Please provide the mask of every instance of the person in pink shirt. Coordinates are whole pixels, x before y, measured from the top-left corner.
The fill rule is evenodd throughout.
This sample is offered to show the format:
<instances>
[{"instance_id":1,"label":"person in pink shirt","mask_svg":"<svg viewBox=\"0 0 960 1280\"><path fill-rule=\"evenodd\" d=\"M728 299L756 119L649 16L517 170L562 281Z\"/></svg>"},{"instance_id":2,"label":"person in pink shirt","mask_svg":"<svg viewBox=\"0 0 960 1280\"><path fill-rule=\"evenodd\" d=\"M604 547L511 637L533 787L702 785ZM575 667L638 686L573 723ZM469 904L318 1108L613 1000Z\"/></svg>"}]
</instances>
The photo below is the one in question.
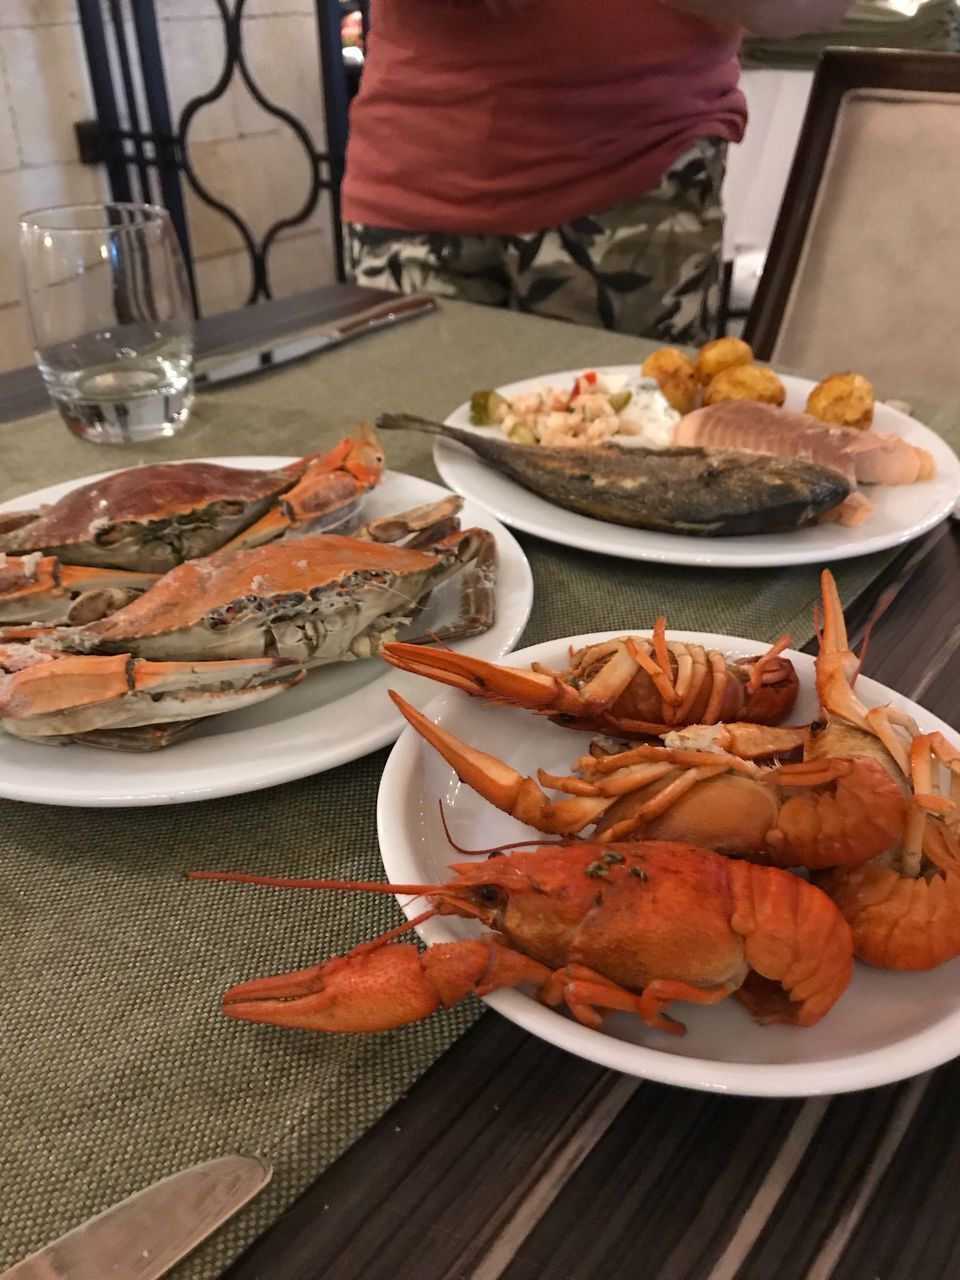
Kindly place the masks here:
<instances>
[{"instance_id":1,"label":"person in pink shirt","mask_svg":"<svg viewBox=\"0 0 960 1280\"><path fill-rule=\"evenodd\" d=\"M373 0L368 54L359 95L354 103L342 198L349 260L357 283L406 291L424 291L692 345L714 336L722 263L722 184L727 144L743 137L747 109L739 86L739 46L744 29L774 37L835 27L853 0Z\"/></svg>"}]
</instances>

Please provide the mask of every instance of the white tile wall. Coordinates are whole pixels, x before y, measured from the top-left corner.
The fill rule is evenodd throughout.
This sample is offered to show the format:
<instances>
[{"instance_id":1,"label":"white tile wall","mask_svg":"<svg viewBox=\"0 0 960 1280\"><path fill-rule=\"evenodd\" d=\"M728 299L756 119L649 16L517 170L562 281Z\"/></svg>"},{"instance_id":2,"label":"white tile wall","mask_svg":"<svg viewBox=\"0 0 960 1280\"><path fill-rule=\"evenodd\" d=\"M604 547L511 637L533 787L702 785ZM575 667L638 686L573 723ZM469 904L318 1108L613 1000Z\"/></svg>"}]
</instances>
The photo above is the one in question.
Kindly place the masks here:
<instances>
[{"instance_id":1,"label":"white tile wall","mask_svg":"<svg viewBox=\"0 0 960 1280\"><path fill-rule=\"evenodd\" d=\"M67 162L76 158L76 146L73 129L74 122L92 116L92 103L78 23L11 28L0 31L0 54L5 74L10 110L23 164L30 166Z\"/></svg>"},{"instance_id":2,"label":"white tile wall","mask_svg":"<svg viewBox=\"0 0 960 1280\"><path fill-rule=\"evenodd\" d=\"M0 0L0 27L27 26L75 22L77 18L75 0Z\"/></svg>"},{"instance_id":3,"label":"white tile wall","mask_svg":"<svg viewBox=\"0 0 960 1280\"><path fill-rule=\"evenodd\" d=\"M7 75L2 60L0 60L0 170L17 169L22 163L20 150L7 83Z\"/></svg>"},{"instance_id":4,"label":"white tile wall","mask_svg":"<svg viewBox=\"0 0 960 1280\"><path fill-rule=\"evenodd\" d=\"M0 0L0 370L30 362L33 354L16 298L16 216L31 207L107 199L108 191L102 170L78 163L72 125L93 112L75 0ZM237 78L223 99L198 111L190 130L190 154L201 178L214 194L236 207L258 236L277 220L297 213L309 187L309 170L302 147L287 127L258 105ZM246 54L255 79L267 98L301 118L322 150L324 132L314 0L248 0L243 30ZM224 63L224 40L215 0L156 0L172 109L176 116L188 99L213 87ZM242 305L250 289L250 267L239 234L227 219L187 192L186 199L202 308L208 315ZM275 296L298 292L334 278L329 219L325 208L281 235L269 254L270 283Z\"/></svg>"}]
</instances>

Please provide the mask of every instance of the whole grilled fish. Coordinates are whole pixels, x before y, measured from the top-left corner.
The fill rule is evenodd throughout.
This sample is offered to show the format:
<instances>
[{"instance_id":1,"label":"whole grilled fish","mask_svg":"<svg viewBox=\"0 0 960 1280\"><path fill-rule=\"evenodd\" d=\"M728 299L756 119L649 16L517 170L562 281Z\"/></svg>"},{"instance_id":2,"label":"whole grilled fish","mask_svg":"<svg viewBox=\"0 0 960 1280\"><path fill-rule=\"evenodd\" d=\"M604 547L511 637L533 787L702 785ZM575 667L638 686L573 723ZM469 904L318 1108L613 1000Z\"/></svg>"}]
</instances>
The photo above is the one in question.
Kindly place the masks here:
<instances>
[{"instance_id":1,"label":"whole grilled fish","mask_svg":"<svg viewBox=\"0 0 960 1280\"><path fill-rule=\"evenodd\" d=\"M558 506L613 523L680 534L714 536L778 532L799 529L841 504L852 491L849 479L834 469L799 459L733 451L710 451L697 447L676 447L658 450L607 445L580 449L523 445L506 440L502 435L485 435L403 414L383 414L378 420L378 429L421 431L457 441L521 485Z\"/></svg>"}]
</instances>

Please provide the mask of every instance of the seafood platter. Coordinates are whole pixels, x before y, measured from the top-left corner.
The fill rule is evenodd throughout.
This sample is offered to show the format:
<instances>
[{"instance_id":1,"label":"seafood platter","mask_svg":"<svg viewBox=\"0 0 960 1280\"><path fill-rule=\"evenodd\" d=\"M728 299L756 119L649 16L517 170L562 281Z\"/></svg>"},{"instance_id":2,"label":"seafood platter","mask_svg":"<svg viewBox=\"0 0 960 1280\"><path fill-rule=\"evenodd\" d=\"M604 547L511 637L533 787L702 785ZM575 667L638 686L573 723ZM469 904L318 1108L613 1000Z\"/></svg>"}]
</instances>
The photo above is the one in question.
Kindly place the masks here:
<instances>
[{"instance_id":1,"label":"seafood platter","mask_svg":"<svg viewBox=\"0 0 960 1280\"><path fill-rule=\"evenodd\" d=\"M942 438L893 404L876 401L871 383L856 373L829 374L820 383L783 375L755 363L748 344L727 337L705 345L694 361L671 347L656 351L642 364L549 373L492 390L477 390L441 424L402 414L383 414L377 426L434 434L434 461L446 485L483 505L508 525L565 545L640 560L711 567L760 567L829 562L886 549L916 538L948 516L960 494L960 461Z\"/></svg>"},{"instance_id":2,"label":"seafood platter","mask_svg":"<svg viewBox=\"0 0 960 1280\"><path fill-rule=\"evenodd\" d=\"M481 508L429 482L385 470L381 442L365 427L328 451L303 458L226 458L154 465L89 477L23 497L0 510L0 793L10 798L65 804L120 805L179 802L256 789L332 767L391 742L403 724L386 699L387 668L374 657L390 639L438 639L491 659L515 646L529 613L533 588L527 561L511 535Z\"/></svg>"},{"instance_id":3,"label":"seafood platter","mask_svg":"<svg viewBox=\"0 0 960 1280\"><path fill-rule=\"evenodd\" d=\"M860 674L861 657L850 651L834 577L822 572L823 626L817 658L729 637L668 632L661 617L651 635L592 635L541 644L497 664L438 647L389 642L381 657L424 682L418 699L390 693L409 725L384 770L378 804L379 840L389 884L261 877L236 870L193 872L191 878L285 888L399 894L408 923L304 970L241 981L222 996L226 1016L300 1031L370 1033L404 1025L476 993L510 1019L555 1045L613 1069L688 1087L757 1095L827 1094L888 1083L954 1058L960 1029L960 736L921 708ZM429 945L424 952L403 936L414 928Z\"/></svg>"}]
</instances>

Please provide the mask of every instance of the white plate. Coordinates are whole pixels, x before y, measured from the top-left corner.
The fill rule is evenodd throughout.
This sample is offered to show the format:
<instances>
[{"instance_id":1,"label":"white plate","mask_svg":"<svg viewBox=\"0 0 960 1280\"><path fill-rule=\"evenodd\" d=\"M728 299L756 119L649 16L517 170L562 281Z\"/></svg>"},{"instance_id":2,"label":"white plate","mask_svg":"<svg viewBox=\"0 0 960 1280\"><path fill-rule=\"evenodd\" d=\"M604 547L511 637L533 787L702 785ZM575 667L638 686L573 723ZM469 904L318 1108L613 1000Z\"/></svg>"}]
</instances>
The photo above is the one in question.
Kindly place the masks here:
<instances>
[{"instance_id":1,"label":"white plate","mask_svg":"<svg viewBox=\"0 0 960 1280\"><path fill-rule=\"evenodd\" d=\"M534 494L491 467L459 443L439 439L434 446L434 461L446 485L479 503L509 526L564 545L629 559L690 566L756 568L837 561L886 549L916 538L946 518L960 495L960 460L941 437L912 418L880 402L876 407L874 431L897 434L932 454L938 471L934 480L907 486L870 486L863 489L875 507L868 520L856 529L828 523L792 532L708 538L633 529L568 511ZM570 386L581 369L541 375L498 388L507 397L546 386ZM814 382L783 375L787 408L802 411ZM446 419L447 424L484 433L470 424L468 403L464 403ZM637 376L638 365L597 367L600 374Z\"/></svg>"},{"instance_id":2,"label":"white plate","mask_svg":"<svg viewBox=\"0 0 960 1280\"><path fill-rule=\"evenodd\" d=\"M383 747L396 738L403 722L386 696L386 687L401 680L405 691L415 697L420 681L395 671L377 658L317 668L297 687L253 707L208 720L194 736L159 752L143 754L112 752L76 744L57 747L26 743L0 731L0 796L12 799L63 805L107 807L180 803L248 792L327 770ZM463 526L478 525L491 530L496 538L500 561L496 599L497 616L494 628L455 646L491 659L504 655L518 642L532 605L532 580L527 559L511 534L483 510L467 500L461 516ZM396 512L443 498L448 491L430 482L388 470L382 482L365 500L365 517ZM0 510L32 507L57 500L69 490L98 477L83 477L20 497L3 505ZM254 456L203 459L234 467L269 468L293 461L290 457Z\"/></svg>"},{"instance_id":3,"label":"white plate","mask_svg":"<svg viewBox=\"0 0 960 1280\"><path fill-rule=\"evenodd\" d=\"M934 1067L960 1054L960 960L926 973L887 973L857 962L853 982L832 1011L814 1028L760 1027L734 998L707 1009L677 1002L670 1011L689 1028L684 1038L658 1032L628 1014L612 1015L600 1031L591 1030L516 989L488 995L486 1002L507 1018L550 1043L586 1059L624 1073L691 1088L757 1096L829 1094L886 1084ZM439 819L438 800L443 799L453 841L466 848L488 848L512 839L535 838L539 835L479 798L413 730L407 728L392 751L383 774L378 801L378 832L386 875L392 883L435 883L448 879L448 864L467 860L448 845ZM562 729L528 712L484 703L447 688L425 708L429 716L466 741L501 758L528 775L540 767L564 774L585 749L591 735ZM861 676L856 691L870 705L890 703L911 713L924 731L938 729L960 747L960 735L909 700ZM577 647L617 633L601 633L545 643L514 653L509 662L522 667L535 659L562 668L570 645ZM803 688L792 721L804 723L816 716L812 658L791 651ZM417 932L429 943L476 935L478 925L446 916L424 923ZM762 652L766 646L725 636L673 632L678 639L691 640L736 655ZM399 898L409 918L424 908L423 899ZM423 680L414 704L422 707L432 693L431 684Z\"/></svg>"}]
</instances>

